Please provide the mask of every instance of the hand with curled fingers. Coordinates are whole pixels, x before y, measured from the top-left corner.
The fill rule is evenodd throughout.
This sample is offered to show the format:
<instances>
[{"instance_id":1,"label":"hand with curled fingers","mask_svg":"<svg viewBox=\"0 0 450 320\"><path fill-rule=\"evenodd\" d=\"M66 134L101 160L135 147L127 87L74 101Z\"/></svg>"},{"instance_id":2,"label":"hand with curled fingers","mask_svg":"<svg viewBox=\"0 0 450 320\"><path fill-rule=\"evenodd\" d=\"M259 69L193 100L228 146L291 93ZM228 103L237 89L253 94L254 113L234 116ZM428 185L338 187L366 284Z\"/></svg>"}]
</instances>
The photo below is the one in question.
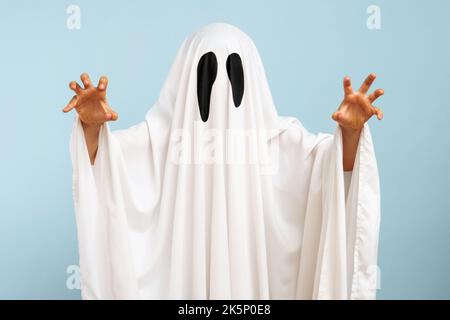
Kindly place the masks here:
<instances>
[{"instance_id":1,"label":"hand with curled fingers","mask_svg":"<svg viewBox=\"0 0 450 320\"><path fill-rule=\"evenodd\" d=\"M86 125L95 125L99 126L108 121L114 121L118 119L118 115L109 105L106 98L106 91L108 83L108 80L106 76L102 76L99 80L97 88L93 85L89 76L87 73L82 73L80 78L84 87L83 89L76 81L70 82L69 86L76 94L62 111L66 113L69 112L73 109L75 109L79 115L81 121Z\"/></svg>"},{"instance_id":2,"label":"hand with curled fingers","mask_svg":"<svg viewBox=\"0 0 450 320\"><path fill-rule=\"evenodd\" d=\"M351 81L349 77L345 77L343 82L344 90L344 98L337 111L332 114L332 119L339 123L342 128L357 130L361 129L368 120L375 114L379 121L383 116L383 112L372 104L375 100L384 94L384 89L377 89L372 93L368 95L367 94L376 76L375 74L371 73L365 80L357 92L354 91L351 86Z\"/></svg>"}]
</instances>

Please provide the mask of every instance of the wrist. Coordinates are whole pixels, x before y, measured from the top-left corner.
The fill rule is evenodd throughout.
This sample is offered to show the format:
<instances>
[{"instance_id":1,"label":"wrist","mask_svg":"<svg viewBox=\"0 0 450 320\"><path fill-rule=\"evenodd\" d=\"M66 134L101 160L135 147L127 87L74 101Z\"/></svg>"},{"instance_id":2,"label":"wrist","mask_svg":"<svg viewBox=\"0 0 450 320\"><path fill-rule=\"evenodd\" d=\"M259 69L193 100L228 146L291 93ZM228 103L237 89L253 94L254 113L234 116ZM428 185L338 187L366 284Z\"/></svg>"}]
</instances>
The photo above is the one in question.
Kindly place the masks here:
<instances>
[{"instance_id":1,"label":"wrist","mask_svg":"<svg viewBox=\"0 0 450 320\"><path fill-rule=\"evenodd\" d=\"M103 124L94 123L90 123L90 124L85 122L80 118L81 123L84 130L87 130L91 131L95 130L99 130L102 125Z\"/></svg>"},{"instance_id":2,"label":"wrist","mask_svg":"<svg viewBox=\"0 0 450 320\"><path fill-rule=\"evenodd\" d=\"M342 129L343 134L348 135L357 135L359 136L362 130L362 128L358 128L344 127L341 125L340 124L341 131Z\"/></svg>"}]
</instances>

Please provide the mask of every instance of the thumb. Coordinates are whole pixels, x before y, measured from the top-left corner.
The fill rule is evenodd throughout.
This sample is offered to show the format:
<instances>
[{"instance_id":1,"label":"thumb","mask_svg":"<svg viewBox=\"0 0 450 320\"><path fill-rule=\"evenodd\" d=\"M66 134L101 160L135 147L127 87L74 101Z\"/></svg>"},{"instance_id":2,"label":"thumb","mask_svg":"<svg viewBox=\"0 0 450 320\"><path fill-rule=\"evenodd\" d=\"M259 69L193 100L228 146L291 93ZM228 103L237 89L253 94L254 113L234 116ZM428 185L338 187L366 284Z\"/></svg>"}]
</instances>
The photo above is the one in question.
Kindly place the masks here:
<instances>
[{"instance_id":1,"label":"thumb","mask_svg":"<svg viewBox=\"0 0 450 320\"><path fill-rule=\"evenodd\" d=\"M337 111L332 114L332 118L333 120L338 122L342 117L342 113L338 111Z\"/></svg>"},{"instance_id":2,"label":"thumb","mask_svg":"<svg viewBox=\"0 0 450 320\"><path fill-rule=\"evenodd\" d=\"M116 121L118 118L118 114L110 108L109 107L106 113L105 112L106 120L109 121Z\"/></svg>"},{"instance_id":3,"label":"thumb","mask_svg":"<svg viewBox=\"0 0 450 320\"><path fill-rule=\"evenodd\" d=\"M115 111L111 111L112 118L111 119L112 121L116 121L118 119L118 115Z\"/></svg>"}]
</instances>

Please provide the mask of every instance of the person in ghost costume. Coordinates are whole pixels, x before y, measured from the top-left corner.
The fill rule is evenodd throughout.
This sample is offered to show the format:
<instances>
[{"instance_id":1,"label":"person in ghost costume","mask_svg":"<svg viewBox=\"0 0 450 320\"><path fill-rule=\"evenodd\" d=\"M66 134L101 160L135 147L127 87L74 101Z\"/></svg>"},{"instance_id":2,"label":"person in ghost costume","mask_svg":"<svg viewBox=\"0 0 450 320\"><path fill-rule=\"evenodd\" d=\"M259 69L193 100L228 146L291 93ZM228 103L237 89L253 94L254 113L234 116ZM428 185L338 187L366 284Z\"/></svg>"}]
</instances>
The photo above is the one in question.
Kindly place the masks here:
<instances>
[{"instance_id":1,"label":"person in ghost costume","mask_svg":"<svg viewBox=\"0 0 450 320\"><path fill-rule=\"evenodd\" d=\"M371 104L384 92L380 89L367 93L376 75L370 74L357 92L352 89L349 78L344 78L344 99L332 117L338 124L334 134L310 134L296 118L278 116L258 51L249 36L232 25L217 23L202 28L184 40L156 103L148 112L144 121L128 129L111 132L107 122L119 118L106 101L107 77L101 77L98 86L94 86L86 73L81 76L84 89L74 81L69 86L77 93L63 111L77 110L70 146L73 169L73 191L78 233L82 297L86 299L374 299L377 287L377 255L380 209L380 195L376 160L367 120L375 115L381 120L382 112Z\"/></svg>"}]
</instances>

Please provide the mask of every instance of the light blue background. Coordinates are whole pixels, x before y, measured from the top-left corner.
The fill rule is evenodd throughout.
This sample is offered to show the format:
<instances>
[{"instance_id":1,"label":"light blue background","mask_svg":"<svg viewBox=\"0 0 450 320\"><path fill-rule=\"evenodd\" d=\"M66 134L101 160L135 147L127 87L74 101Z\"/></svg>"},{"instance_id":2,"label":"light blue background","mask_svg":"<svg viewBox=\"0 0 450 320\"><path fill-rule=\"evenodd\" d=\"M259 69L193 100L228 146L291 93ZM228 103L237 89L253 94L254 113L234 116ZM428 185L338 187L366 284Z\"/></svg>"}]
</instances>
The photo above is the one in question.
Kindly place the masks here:
<instances>
[{"instance_id":1,"label":"light blue background","mask_svg":"<svg viewBox=\"0 0 450 320\"><path fill-rule=\"evenodd\" d=\"M0 1L0 136L1 142L0 181L0 298L79 298L79 291L66 289L66 266L78 263L76 232L71 193L71 164L67 148L74 114L64 115L61 109L72 95L67 84L87 70L96 82L101 73L110 77L109 98L121 118L112 128L125 128L142 120L145 113L155 100L178 48L184 38L197 28L208 23L220 21L235 24L252 37L260 51L279 113L298 117L310 131L332 132L335 125L329 117L342 98L341 82L344 75L351 75L356 88L369 71L378 73L377 87L383 87L386 93L377 104L386 112L383 122L371 121L381 177L382 197L382 217L380 247L381 289L378 296L382 299L403 298L450 298L450 175L448 170L450 146L450 109L449 100L450 78L450 1L244 1L240 0L216 1L48 1ZM81 30L66 29L66 8L71 3L81 7ZM368 30L366 9L371 3L381 7L381 30Z\"/></svg>"}]
</instances>

